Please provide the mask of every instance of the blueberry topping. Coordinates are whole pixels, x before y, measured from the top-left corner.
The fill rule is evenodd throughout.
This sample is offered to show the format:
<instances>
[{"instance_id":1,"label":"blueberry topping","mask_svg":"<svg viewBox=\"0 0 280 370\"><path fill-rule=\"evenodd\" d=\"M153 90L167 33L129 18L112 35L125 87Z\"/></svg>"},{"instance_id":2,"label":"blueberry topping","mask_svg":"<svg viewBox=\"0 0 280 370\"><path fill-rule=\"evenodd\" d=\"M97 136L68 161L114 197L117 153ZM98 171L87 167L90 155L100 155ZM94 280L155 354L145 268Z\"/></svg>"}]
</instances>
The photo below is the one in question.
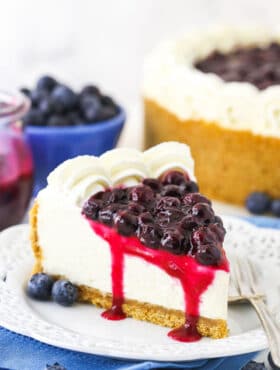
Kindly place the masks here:
<instances>
[{"instance_id":1,"label":"blueberry topping","mask_svg":"<svg viewBox=\"0 0 280 370\"><path fill-rule=\"evenodd\" d=\"M92 220L94 220L98 219L98 213L102 206L102 201L94 198L95 197L91 197L84 205L82 213L84 214L84 215Z\"/></svg>"},{"instance_id":2,"label":"blueberry topping","mask_svg":"<svg viewBox=\"0 0 280 370\"><path fill-rule=\"evenodd\" d=\"M51 92L56 85L57 83L55 79L53 77L49 76L42 76L38 81L36 86L37 90L44 90L49 91Z\"/></svg>"},{"instance_id":3,"label":"blueberry topping","mask_svg":"<svg viewBox=\"0 0 280 370\"><path fill-rule=\"evenodd\" d=\"M207 223L213 222L215 217L214 212L210 205L206 203L198 203L194 205L191 210L192 211L192 215L195 216L199 223Z\"/></svg>"},{"instance_id":4,"label":"blueberry topping","mask_svg":"<svg viewBox=\"0 0 280 370\"><path fill-rule=\"evenodd\" d=\"M61 365L57 362L52 365L48 365L47 363L45 370L68 370L63 366Z\"/></svg>"},{"instance_id":5,"label":"blueberry topping","mask_svg":"<svg viewBox=\"0 0 280 370\"><path fill-rule=\"evenodd\" d=\"M161 184L159 180L150 178L147 178L142 181L142 183L147 186L148 186L155 192L159 192L161 189Z\"/></svg>"},{"instance_id":6,"label":"blueberry topping","mask_svg":"<svg viewBox=\"0 0 280 370\"><path fill-rule=\"evenodd\" d=\"M61 305L65 306L69 306L73 305L76 301L78 297L78 291L77 287L70 282L66 280L58 280L53 284L52 291L52 297L55 302Z\"/></svg>"},{"instance_id":7,"label":"blueberry topping","mask_svg":"<svg viewBox=\"0 0 280 370\"><path fill-rule=\"evenodd\" d=\"M165 185L162 189L161 194L164 196L177 197L181 197L182 193L182 190L180 186L174 185Z\"/></svg>"},{"instance_id":8,"label":"blueberry topping","mask_svg":"<svg viewBox=\"0 0 280 370\"><path fill-rule=\"evenodd\" d=\"M137 233L139 239L143 244L148 246L154 249L159 249L161 244L162 232L161 228L156 224L149 224L141 223L138 228Z\"/></svg>"},{"instance_id":9,"label":"blueberry topping","mask_svg":"<svg viewBox=\"0 0 280 370\"><path fill-rule=\"evenodd\" d=\"M118 232L123 235L128 236L133 235L137 229L138 225L138 221L136 216L127 211L123 210L118 212L115 218L115 225Z\"/></svg>"},{"instance_id":10,"label":"blueberry topping","mask_svg":"<svg viewBox=\"0 0 280 370\"><path fill-rule=\"evenodd\" d=\"M197 193L199 191L199 187L198 187L197 183L194 182L194 181L190 181L188 182L184 185L180 186L183 188L184 192L189 193Z\"/></svg>"},{"instance_id":11,"label":"blueberry topping","mask_svg":"<svg viewBox=\"0 0 280 370\"><path fill-rule=\"evenodd\" d=\"M157 206L156 206L158 210L169 207L179 207L181 203L179 199L176 197L169 196L165 196L165 197L160 198L157 203Z\"/></svg>"},{"instance_id":12,"label":"blueberry topping","mask_svg":"<svg viewBox=\"0 0 280 370\"><path fill-rule=\"evenodd\" d=\"M211 201L204 196L199 193L189 193L185 195L182 200L183 204L187 205L188 206L192 206L196 204L197 203L207 203L210 205L211 205Z\"/></svg>"},{"instance_id":13,"label":"blueberry topping","mask_svg":"<svg viewBox=\"0 0 280 370\"><path fill-rule=\"evenodd\" d=\"M217 266L221 263L223 256L221 247L226 233L221 219L215 215L209 200L196 191L187 193L182 188L190 184L196 185L188 180L188 176L176 171L170 171L166 174L163 174L160 179L143 179L141 184L131 187L118 187L101 191L95 194L84 204L82 212L87 218L104 224L116 230L119 234L129 237L136 236L145 246L155 249L163 249L177 255L192 255L200 264Z\"/></svg>"},{"instance_id":14,"label":"blueberry topping","mask_svg":"<svg viewBox=\"0 0 280 370\"><path fill-rule=\"evenodd\" d=\"M133 201L141 204L141 203L145 204L146 203L152 202L154 199L154 194L150 187L144 185L140 185L132 188L130 194L130 199Z\"/></svg>"},{"instance_id":15,"label":"blueberry topping","mask_svg":"<svg viewBox=\"0 0 280 370\"><path fill-rule=\"evenodd\" d=\"M254 214L262 214L268 211L270 207L271 201L270 197L265 193L263 192L253 192L247 197L246 202L246 206L249 211Z\"/></svg>"},{"instance_id":16,"label":"blueberry topping","mask_svg":"<svg viewBox=\"0 0 280 370\"><path fill-rule=\"evenodd\" d=\"M221 258L221 250L214 245L210 244L203 244L205 245L200 245L195 255L196 260L200 263L204 265L218 265Z\"/></svg>"},{"instance_id":17,"label":"blueberry topping","mask_svg":"<svg viewBox=\"0 0 280 370\"><path fill-rule=\"evenodd\" d=\"M276 199L271 202L271 211L274 216L279 217L280 217L280 199Z\"/></svg>"},{"instance_id":18,"label":"blueberry topping","mask_svg":"<svg viewBox=\"0 0 280 370\"><path fill-rule=\"evenodd\" d=\"M109 226L112 226L114 222L114 219L115 215L120 208L116 204L112 204L102 208L99 212L99 220L103 223Z\"/></svg>"},{"instance_id":19,"label":"blueberry topping","mask_svg":"<svg viewBox=\"0 0 280 370\"><path fill-rule=\"evenodd\" d=\"M46 300L50 299L52 287L54 283L54 281L52 277L44 273L35 273L31 278L28 283L27 288L27 292L29 296L35 299L40 300Z\"/></svg>"},{"instance_id":20,"label":"blueberry topping","mask_svg":"<svg viewBox=\"0 0 280 370\"><path fill-rule=\"evenodd\" d=\"M163 233L162 242L163 249L170 251L175 254L181 254L182 252L182 247L184 244L184 235L177 229L170 229L172 230L167 230Z\"/></svg>"},{"instance_id":21,"label":"blueberry topping","mask_svg":"<svg viewBox=\"0 0 280 370\"><path fill-rule=\"evenodd\" d=\"M189 181L189 179L188 174L177 171L168 171L161 177L161 181L163 185L182 185Z\"/></svg>"}]
</instances>

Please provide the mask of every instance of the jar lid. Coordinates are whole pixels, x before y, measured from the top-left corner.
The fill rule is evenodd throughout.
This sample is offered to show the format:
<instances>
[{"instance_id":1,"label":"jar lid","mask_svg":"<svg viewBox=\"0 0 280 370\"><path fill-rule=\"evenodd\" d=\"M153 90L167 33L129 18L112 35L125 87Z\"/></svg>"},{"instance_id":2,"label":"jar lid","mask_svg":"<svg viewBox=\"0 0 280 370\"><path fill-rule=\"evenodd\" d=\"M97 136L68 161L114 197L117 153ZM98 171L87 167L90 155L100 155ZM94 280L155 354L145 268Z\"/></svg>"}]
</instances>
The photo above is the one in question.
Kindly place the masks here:
<instances>
[{"instance_id":1,"label":"jar lid","mask_svg":"<svg viewBox=\"0 0 280 370\"><path fill-rule=\"evenodd\" d=\"M14 122L21 118L30 108L30 101L26 96L19 92L8 92L0 91L0 125L6 124L10 122Z\"/></svg>"}]
</instances>

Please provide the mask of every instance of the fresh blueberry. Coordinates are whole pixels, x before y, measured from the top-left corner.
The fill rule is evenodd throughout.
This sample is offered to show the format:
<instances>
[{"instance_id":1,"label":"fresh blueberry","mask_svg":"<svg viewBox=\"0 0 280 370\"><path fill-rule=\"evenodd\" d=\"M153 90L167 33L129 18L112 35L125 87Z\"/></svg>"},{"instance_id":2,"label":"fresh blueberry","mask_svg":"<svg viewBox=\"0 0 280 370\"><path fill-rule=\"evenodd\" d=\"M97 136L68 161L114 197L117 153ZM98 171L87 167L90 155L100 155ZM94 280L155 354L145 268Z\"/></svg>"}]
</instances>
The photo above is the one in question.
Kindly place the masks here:
<instances>
[{"instance_id":1,"label":"fresh blueberry","mask_svg":"<svg viewBox=\"0 0 280 370\"><path fill-rule=\"evenodd\" d=\"M33 108L29 110L23 118L23 122L24 126L29 126L27 125L34 126L42 126L47 123L46 122L43 115L38 109Z\"/></svg>"},{"instance_id":2,"label":"fresh blueberry","mask_svg":"<svg viewBox=\"0 0 280 370\"><path fill-rule=\"evenodd\" d=\"M268 211L270 207L271 201L270 197L265 193L263 192L253 192L247 197L246 202L246 206L249 211L254 214L262 214Z\"/></svg>"},{"instance_id":3,"label":"fresh blueberry","mask_svg":"<svg viewBox=\"0 0 280 370\"><path fill-rule=\"evenodd\" d=\"M66 280L58 280L53 284L52 291L52 297L55 302L61 305L66 306L70 306L74 304L78 297L78 292L77 287L70 282Z\"/></svg>"},{"instance_id":4,"label":"fresh blueberry","mask_svg":"<svg viewBox=\"0 0 280 370\"><path fill-rule=\"evenodd\" d=\"M92 95L88 95L84 97L80 103L80 107L84 118L88 123L92 123L97 121L101 107L100 101L98 97Z\"/></svg>"},{"instance_id":5,"label":"fresh blueberry","mask_svg":"<svg viewBox=\"0 0 280 370\"><path fill-rule=\"evenodd\" d=\"M264 364L265 363L258 363L254 361L251 361L245 365L241 370L266 370L266 368Z\"/></svg>"},{"instance_id":6,"label":"fresh blueberry","mask_svg":"<svg viewBox=\"0 0 280 370\"><path fill-rule=\"evenodd\" d=\"M54 87L55 87L57 83L55 79L53 77L49 76L45 75L47 76L42 76L38 81L36 87L39 90L43 90L52 91Z\"/></svg>"},{"instance_id":7,"label":"fresh blueberry","mask_svg":"<svg viewBox=\"0 0 280 370\"><path fill-rule=\"evenodd\" d=\"M103 106L107 106L116 107L116 103L114 101L110 96L104 95L102 96L101 97L101 103Z\"/></svg>"},{"instance_id":8,"label":"fresh blueberry","mask_svg":"<svg viewBox=\"0 0 280 370\"><path fill-rule=\"evenodd\" d=\"M77 102L77 95L68 87L64 85L57 85L54 89L51 94L51 99L54 111L58 113L62 113L70 111L76 106Z\"/></svg>"},{"instance_id":9,"label":"fresh blueberry","mask_svg":"<svg viewBox=\"0 0 280 370\"><path fill-rule=\"evenodd\" d=\"M91 85L86 85L88 86L83 87L80 93L80 97L82 97L90 95L99 96L100 94L100 92L97 86Z\"/></svg>"},{"instance_id":10,"label":"fresh blueberry","mask_svg":"<svg viewBox=\"0 0 280 370\"><path fill-rule=\"evenodd\" d=\"M69 125L69 121L66 116L60 114L55 114L50 116L47 121L47 125L51 127L60 127L67 126Z\"/></svg>"},{"instance_id":11,"label":"fresh blueberry","mask_svg":"<svg viewBox=\"0 0 280 370\"><path fill-rule=\"evenodd\" d=\"M35 299L40 300L46 300L50 299L51 295L52 288L54 283L54 281L52 277L44 273L35 273L31 278L28 283L27 288L27 292L29 296Z\"/></svg>"},{"instance_id":12,"label":"fresh blueberry","mask_svg":"<svg viewBox=\"0 0 280 370\"><path fill-rule=\"evenodd\" d=\"M46 116L48 116L52 114L53 112L53 107L51 101L49 97L43 98L40 102L38 107L41 112Z\"/></svg>"},{"instance_id":13,"label":"fresh blueberry","mask_svg":"<svg viewBox=\"0 0 280 370\"><path fill-rule=\"evenodd\" d=\"M48 365L47 363L45 370L68 370L63 366L61 365L57 362L52 365Z\"/></svg>"},{"instance_id":14,"label":"fresh blueberry","mask_svg":"<svg viewBox=\"0 0 280 370\"><path fill-rule=\"evenodd\" d=\"M32 107L38 107L41 101L49 96L49 95L48 91L41 89L43 90L38 90L36 89L32 91L31 90L30 97L32 103Z\"/></svg>"},{"instance_id":15,"label":"fresh blueberry","mask_svg":"<svg viewBox=\"0 0 280 370\"><path fill-rule=\"evenodd\" d=\"M20 89L20 92L24 94L25 96L30 97L31 92L30 89L24 87Z\"/></svg>"},{"instance_id":16,"label":"fresh blueberry","mask_svg":"<svg viewBox=\"0 0 280 370\"><path fill-rule=\"evenodd\" d=\"M271 211L276 217L280 217L280 199L276 199L272 201L271 206Z\"/></svg>"},{"instance_id":17,"label":"fresh blueberry","mask_svg":"<svg viewBox=\"0 0 280 370\"><path fill-rule=\"evenodd\" d=\"M80 125L83 124L83 120L79 112L75 111L72 111L68 113L67 112L66 117L69 123L68 124L72 126Z\"/></svg>"},{"instance_id":18,"label":"fresh blueberry","mask_svg":"<svg viewBox=\"0 0 280 370\"><path fill-rule=\"evenodd\" d=\"M117 112L116 108L112 106L101 106L98 112L97 120L100 121L104 121L113 118L115 115L116 117Z\"/></svg>"}]
</instances>

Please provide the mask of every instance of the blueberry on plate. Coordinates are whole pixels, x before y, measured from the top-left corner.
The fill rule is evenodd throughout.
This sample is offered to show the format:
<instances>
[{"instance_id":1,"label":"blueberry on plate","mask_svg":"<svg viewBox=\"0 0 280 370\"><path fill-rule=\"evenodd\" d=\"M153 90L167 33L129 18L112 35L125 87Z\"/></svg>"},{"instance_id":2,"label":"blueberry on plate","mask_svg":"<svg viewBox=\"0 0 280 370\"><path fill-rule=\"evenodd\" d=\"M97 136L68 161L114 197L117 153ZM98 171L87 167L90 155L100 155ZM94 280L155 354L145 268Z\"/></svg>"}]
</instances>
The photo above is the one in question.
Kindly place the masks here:
<instances>
[{"instance_id":1,"label":"blueberry on plate","mask_svg":"<svg viewBox=\"0 0 280 370\"><path fill-rule=\"evenodd\" d=\"M57 362L56 362L52 365L48 365L47 363L45 370L68 370L63 366L61 365Z\"/></svg>"},{"instance_id":2,"label":"blueberry on plate","mask_svg":"<svg viewBox=\"0 0 280 370\"><path fill-rule=\"evenodd\" d=\"M77 104L77 95L68 87L64 85L57 85L52 92L50 97L52 102L54 111L57 113L62 113L67 112L74 109Z\"/></svg>"},{"instance_id":3,"label":"blueberry on plate","mask_svg":"<svg viewBox=\"0 0 280 370\"><path fill-rule=\"evenodd\" d=\"M23 122L24 126L30 125L33 126L42 126L46 123L43 114L37 109L33 108L29 110L23 118Z\"/></svg>"},{"instance_id":4,"label":"blueberry on plate","mask_svg":"<svg viewBox=\"0 0 280 370\"><path fill-rule=\"evenodd\" d=\"M272 212L274 216L279 217L280 217L280 199L276 199L272 201L271 206L271 212Z\"/></svg>"},{"instance_id":5,"label":"blueberry on plate","mask_svg":"<svg viewBox=\"0 0 280 370\"><path fill-rule=\"evenodd\" d=\"M254 214L262 214L268 211L270 207L271 201L270 197L265 193L263 192L253 192L247 197L246 202L246 206L249 211Z\"/></svg>"},{"instance_id":6,"label":"blueberry on plate","mask_svg":"<svg viewBox=\"0 0 280 370\"><path fill-rule=\"evenodd\" d=\"M59 304L67 307L73 305L76 300L77 300L78 296L78 292L77 287L70 282L71 281L63 280L58 280L53 284L52 291L52 297L55 302Z\"/></svg>"},{"instance_id":7,"label":"blueberry on plate","mask_svg":"<svg viewBox=\"0 0 280 370\"><path fill-rule=\"evenodd\" d=\"M264 364L265 363L258 363L254 361L252 361L248 362L244 367L243 366L241 370L266 370L266 368Z\"/></svg>"},{"instance_id":8,"label":"blueberry on plate","mask_svg":"<svg viewBox=\"0 0 280 370\"><path fill-rule=\"evenodd\" d=\"M39 91L40 90L44 89L42 90L52 91L53 89L57 84L56 80L52 77L47 75L46 76L42 76L38 81L36 87Z\"/></svg>"},{"instance_id":9,"label":"blueberry on plate","mask_svg":"<svg viewBox=\"0 0 280 370\"><path fill-rule=\"evenodd\" d=\"M52 288L54 283L54 281L52 277L44 273L35 273L31 278L28 283L27 288L27 294L32 298L39 300L46 300L50 299L51 295Z\"/></svg>"}]
</instances>

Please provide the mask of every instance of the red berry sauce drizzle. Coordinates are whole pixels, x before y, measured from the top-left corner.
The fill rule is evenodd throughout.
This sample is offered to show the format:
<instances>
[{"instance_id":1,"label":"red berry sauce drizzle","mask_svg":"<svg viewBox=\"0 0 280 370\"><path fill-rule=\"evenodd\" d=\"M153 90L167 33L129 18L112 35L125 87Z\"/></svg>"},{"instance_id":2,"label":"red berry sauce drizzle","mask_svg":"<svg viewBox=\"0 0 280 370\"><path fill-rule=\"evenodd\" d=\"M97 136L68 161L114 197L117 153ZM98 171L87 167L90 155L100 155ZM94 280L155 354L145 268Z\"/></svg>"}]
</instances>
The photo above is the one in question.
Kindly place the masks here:
<instances>
[{"instance_id":1,"label":"red berry sauce drizzle","mask_svg":"<svg viewBox=\"0 0 280 370\"><path fill-rule=\"evenodd\" d=\"M155 265L163 270L169 275L179 280L183 289L185 301L185 324L169 332L169 336L177 341L189 342L198 341L201 337L197 330L197 325L200 313L199 309L201 296L212 283L217 270L230 271L222 245L225 233L221 219L214 215L210 201L199 193L196 184L188 179L188 175L173 171L165 174L158 180L154 179L145 179L142 184L134 187L108 189L92 196L84 205L83 212L94 232L108 242L111 250L112 264L112 307L101 315L105 318L112 320L120 320L126 317L122 307L125 300L123 285L124 261L126 255L135 256Z\"/></svg>"}]
</instances>

